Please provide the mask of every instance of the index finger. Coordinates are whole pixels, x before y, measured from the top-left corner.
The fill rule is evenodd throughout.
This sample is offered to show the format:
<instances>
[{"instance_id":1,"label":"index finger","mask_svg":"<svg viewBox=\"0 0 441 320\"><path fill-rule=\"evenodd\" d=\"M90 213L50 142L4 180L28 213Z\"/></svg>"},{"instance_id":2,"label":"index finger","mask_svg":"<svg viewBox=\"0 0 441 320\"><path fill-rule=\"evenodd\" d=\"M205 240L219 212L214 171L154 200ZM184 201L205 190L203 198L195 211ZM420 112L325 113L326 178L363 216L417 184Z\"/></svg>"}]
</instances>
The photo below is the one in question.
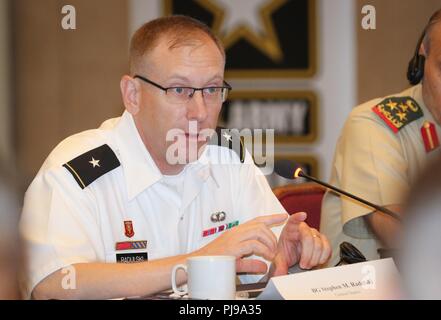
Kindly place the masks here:
<instances>
[{"instance_id":1,"label":"index finger","mask_svg":"<svg viewBox=\"0 0 441 320\"><path fill-rule=\"evenodd\" d=\"M290 215L290 220L295 222L296 223L300 223L306 220L307 216L307 213L305 212L297 212Z\"/></svg>"},{"instance_id":2,"label":"index finger","mask_svg":"<svg viewBox=\"0 0 441 320\"><path fill-rule=\"evenodd\" d=\"M268 215L262 216L255 218L255 221L263 223L267 226L270 227L279 225L286 221L289 216L287 213L282 213L284 214L278 214Z\"/></svg>"}]
</instances>

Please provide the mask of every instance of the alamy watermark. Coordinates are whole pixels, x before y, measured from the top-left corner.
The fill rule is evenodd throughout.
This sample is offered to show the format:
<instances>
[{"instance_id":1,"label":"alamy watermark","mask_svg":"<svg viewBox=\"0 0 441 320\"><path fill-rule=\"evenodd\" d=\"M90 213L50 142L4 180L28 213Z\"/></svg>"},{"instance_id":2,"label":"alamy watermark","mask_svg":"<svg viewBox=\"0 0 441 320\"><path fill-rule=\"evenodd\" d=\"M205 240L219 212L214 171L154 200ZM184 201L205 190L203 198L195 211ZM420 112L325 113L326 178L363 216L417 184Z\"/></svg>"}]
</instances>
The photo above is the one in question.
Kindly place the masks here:
<instances>
[{"instance_id":1,"label":"alamy watermark","mask_svg":"<svg viewBox=\"0 0 441 320\"><path fill-rule=\"evenodd\" d=\"M264 175L272 174L274 167L274 129L222 129L218 131L206 128L199 130L197 121L189 121L188 131L176 128L172 129L167 132L166 139L168 145L166 153L166 160L169 165L183 165L197 160L203 163L208 161L212 164L231 164L231 160L226 157L221 148L215 149L211 149L205 153L206 145L216 145L231 149L240 158L245 156L248 152L252 155L254 163L259 167ZM246 162L251 159L240 159Z\"/></svg>"},{"instance_id":2,"label":"alamy watermark","mask_svg":"<svg viewBox=\"0 0 441 320\"><path fill-rule=\"evenodd\" d=\"M61 23L61 27L65 30L75 30L76 28L76 10L74 6L72 5L64 5L61 10L61 12L64 16L62 18Z\"/></svg>"},{"instance_id":3,"label":"alamy watermark","mask_svg":"<svg viewBox=\"0 0 441 320\"><path fill-rule=\"evenodd\" d=\"M365 30L375 30L376 28L376 10L375 6L371 5L364 5L361 10L361 12L364 16L362 18L361 23L361 27Z\"/></svg>"},{"instance_id":4,"label":"alamy watermark","mask_svg":"<svg viewBox=\"0 0 441 320\"><path fill-rule=\"evenodd\" d=\"M76 271L74 266L70 265L61 269L61 273L66 275L62 277L61 286L62 288L66 290L74 290L77 288L76 277Z\"/></svg>"}]
</instances>

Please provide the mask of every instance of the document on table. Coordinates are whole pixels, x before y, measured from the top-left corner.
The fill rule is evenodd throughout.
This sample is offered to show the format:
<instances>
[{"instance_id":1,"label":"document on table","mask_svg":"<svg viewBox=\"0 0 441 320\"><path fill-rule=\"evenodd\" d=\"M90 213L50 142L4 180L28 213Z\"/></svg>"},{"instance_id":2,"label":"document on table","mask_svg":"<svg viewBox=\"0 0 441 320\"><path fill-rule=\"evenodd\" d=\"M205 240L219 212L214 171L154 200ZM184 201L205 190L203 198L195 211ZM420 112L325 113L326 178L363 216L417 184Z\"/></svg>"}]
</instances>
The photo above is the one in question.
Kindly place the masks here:
<instances>
[{"instance_id":1,"label":"document on table","mask_svg":"<svg viewBox=\"0 0 441 320\"><path fill-rule=\"evenodd\" d=\"M358 300L371 299L399 299L403 298L400 286L400 276L396 267L392 259L389 258L347 265L276 277L272 277L265 289L257 298L259 300L299 300L306 299L310 300L327 299L335 300L338 299L354 299Z\"/></svg>"}]
</instances>

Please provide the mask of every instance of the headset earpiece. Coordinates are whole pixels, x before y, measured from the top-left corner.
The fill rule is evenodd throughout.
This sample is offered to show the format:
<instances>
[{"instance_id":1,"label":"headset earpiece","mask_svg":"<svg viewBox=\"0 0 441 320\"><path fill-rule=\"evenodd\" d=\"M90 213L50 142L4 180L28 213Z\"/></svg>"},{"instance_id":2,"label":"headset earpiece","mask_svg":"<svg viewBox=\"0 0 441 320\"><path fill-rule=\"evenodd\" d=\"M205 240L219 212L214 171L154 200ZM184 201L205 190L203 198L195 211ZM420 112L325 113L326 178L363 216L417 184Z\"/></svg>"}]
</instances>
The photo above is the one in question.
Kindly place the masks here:
<instances>
[{"instance_id":1,"label":"headset earpiece","mask_svg":"<svg viewBox=\"0 0 441 320\"><path fill-rule=\"evenodd\" d=\"M408 67L407 76L408 81L409 80L410 84L415 85L419 83L422 79L424 75L424 71L425 57L422 55L418 54L412 58L409 63Z\"/></svg>"},{"instance_id":2,"label":"headset earpiece","mask_svg":"<svg viewBox=\"0 0 441 320\"><path fill-rule=\"evenodd\" d=\"M410 61L409 61L407 73L407 78L411 85L415 85L421 82L422 79L424 74L424 70L425 56L419 54L421 45L423 43L427 30L428 26L426 26L417 44L414 55Z\"/></svg>"}]
</instances>

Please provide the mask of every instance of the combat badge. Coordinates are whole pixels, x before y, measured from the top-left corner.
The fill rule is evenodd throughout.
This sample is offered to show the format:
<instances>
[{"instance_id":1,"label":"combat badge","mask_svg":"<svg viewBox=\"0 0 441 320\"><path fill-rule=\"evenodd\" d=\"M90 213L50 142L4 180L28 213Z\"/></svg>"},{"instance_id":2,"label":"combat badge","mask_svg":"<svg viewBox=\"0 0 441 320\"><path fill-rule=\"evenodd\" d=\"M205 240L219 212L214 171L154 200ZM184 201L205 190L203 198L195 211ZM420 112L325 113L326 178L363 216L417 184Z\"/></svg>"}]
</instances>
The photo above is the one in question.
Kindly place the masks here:
<instances>
[{"instance_id":1,"label":"combat badge","mask_svg":"<svg viewBox=\"0 0 441 320\"><path fill-rule=\"evenodd\" d=\"M221 222L225 220L226 218L226 213L223 211L219 211L221 212L216 212L212 214L210 218L211 222L215 223L217 222Z\"/></svg>"}]
</instances>

